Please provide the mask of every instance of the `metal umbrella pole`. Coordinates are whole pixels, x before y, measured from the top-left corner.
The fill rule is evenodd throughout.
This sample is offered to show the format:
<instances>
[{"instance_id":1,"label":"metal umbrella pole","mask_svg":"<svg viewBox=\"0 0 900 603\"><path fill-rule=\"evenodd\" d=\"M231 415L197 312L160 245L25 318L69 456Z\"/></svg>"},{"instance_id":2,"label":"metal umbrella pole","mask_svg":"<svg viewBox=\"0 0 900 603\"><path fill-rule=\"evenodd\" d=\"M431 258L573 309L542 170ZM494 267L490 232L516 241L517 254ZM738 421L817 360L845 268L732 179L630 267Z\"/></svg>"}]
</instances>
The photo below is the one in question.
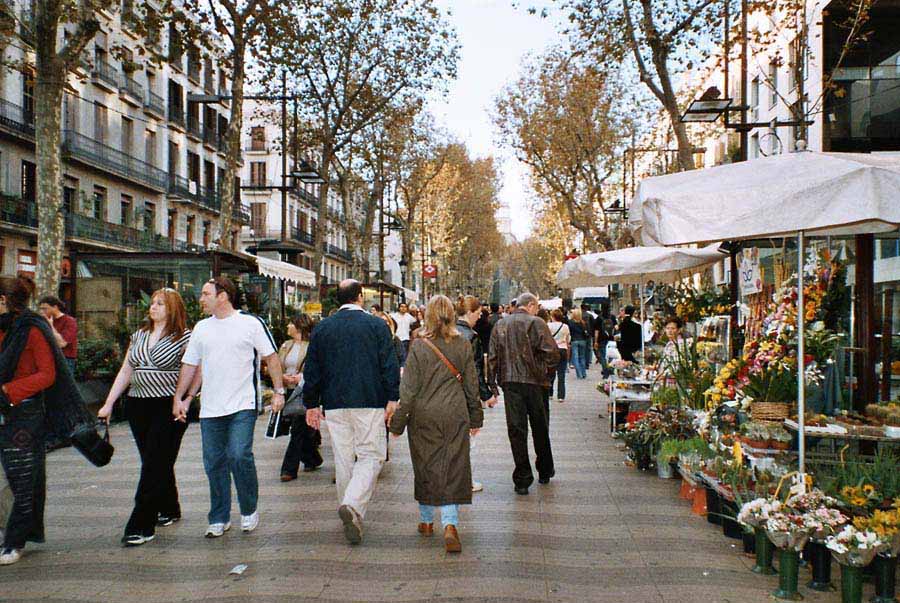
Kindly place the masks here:
<instances>
[{"instance_id":1,"label":"metal umbrella pole","mask_svg":"<svg viewBox=\"0 0 900 603\"><path fill-rule=\"evenodd\" d=\"M801 229L798 233L798 290L797 305L798 309L797 324L798 334L797 353L798 375L797 379L798 395L798 437L799 471L802 477L805 473L806 450L805 445L805 312L804 289L804 275L805 235Z\"/></svg>"},{"instance_id":2,"label":"metal umbrella pole","mask_svg":"<svg viewBox=\"0 0 900 603\"><path fill-rule=\"evenodd\" d=\"M640 298L640 314L641 336L641 364L645 365L645 342L644 323L645 319L644 300L644 282L643 273L640 276L639 292Z\"/></svg>"}]
</instances>

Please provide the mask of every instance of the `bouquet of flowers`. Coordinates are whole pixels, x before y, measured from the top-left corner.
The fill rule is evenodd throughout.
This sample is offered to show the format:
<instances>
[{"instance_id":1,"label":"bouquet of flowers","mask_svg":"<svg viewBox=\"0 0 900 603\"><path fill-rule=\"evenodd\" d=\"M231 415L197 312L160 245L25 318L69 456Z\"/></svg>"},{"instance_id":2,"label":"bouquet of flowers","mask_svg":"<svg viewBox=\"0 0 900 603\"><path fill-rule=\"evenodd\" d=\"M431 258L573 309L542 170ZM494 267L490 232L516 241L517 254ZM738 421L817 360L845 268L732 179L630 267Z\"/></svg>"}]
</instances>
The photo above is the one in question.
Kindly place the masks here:
<instances>
[{"instance_id":1,"label":"bouquet of flowers","mask_svg":"<svg viewBox=\"0 0 900 603\"><path fill-rule=\"evenodd\" d=\"M743 504L737 517L737 521L743 525L755 528L760 527L765 527L771 515L776 512L780 511L782 507L782 503L776 499L764 498L760 497Z\"/></svg>"},{"instance_id":2,"label":"bouquet of flowers","mask_svg":"<svg viewBox=\"0 0 900 603\"><path fill-rule=\"evenodd\" d=\"M800 552L809 540L813 528L805 514L796 513L786 507L780 510L770 513L769 518L766 523L766 529L768 537L776 547Z\"/></svg>"},{"instance_id":3,"label":"bouquet of flowers","mask_svg":"<svg viewBox=\"0 0 900 603\"><path fill-rule=\"evenodd\" d=\"M895 501L892 509L887 511L875 510L872 516L854 518L853 525L857 530L864 530L874 532L882 543L883 547L882 553L894 557L900 556L900 508L900 501Z\"/></svg>"},{"instance_id":4,"label":"bouquet of flowers","mask_svg":"<svg viewBox=\"0 0 900 603\"><path fill-rule=\"evenodd\" d=\"M863 567L869 564L880 551L884 550L884 545L875 532L868 530L861 530L851 525L847 525L838 533L827 538L826 545L832 552L837 561L842 565L854 567Z\"/></svg>"}]
</instances>

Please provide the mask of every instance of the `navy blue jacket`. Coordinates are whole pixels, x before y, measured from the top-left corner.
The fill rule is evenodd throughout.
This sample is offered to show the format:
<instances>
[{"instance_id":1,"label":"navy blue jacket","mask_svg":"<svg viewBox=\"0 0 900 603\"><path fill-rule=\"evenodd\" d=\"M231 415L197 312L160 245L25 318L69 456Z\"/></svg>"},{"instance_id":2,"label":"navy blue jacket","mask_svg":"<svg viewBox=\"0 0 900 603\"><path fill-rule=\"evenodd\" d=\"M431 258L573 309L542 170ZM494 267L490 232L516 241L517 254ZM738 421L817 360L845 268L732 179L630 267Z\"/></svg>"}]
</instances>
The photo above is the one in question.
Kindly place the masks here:
<instances>
[{"instance_id":1,"label":"navy blue jacket","mask_svg":"<svg viewBox=\"0 0 900 603\"><path fill-rule=\"evenodd\" d=\"M303 371L304 378L303 395L304 405L310 409L321 405L325 411L346 408L384 408L388 401L398 401L400 376L398 359L389 328L384 321L363 311L344 309L323 320L312 332Z\"/></svg>"}]
</instances>

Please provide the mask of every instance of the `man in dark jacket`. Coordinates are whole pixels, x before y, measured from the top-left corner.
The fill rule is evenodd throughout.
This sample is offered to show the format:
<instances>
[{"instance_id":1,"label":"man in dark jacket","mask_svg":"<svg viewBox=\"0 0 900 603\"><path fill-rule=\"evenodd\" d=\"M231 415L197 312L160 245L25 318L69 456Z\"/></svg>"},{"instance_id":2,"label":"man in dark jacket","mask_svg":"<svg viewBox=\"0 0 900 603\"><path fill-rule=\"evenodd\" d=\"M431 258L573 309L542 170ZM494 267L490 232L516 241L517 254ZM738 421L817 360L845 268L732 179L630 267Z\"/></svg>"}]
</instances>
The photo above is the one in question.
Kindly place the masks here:
<instances>
[{"instance_id":1,"label":"man in dark jacket","mask_svg":"<svg viewBox=\"0 0 900 603\"><path fill-rule=\"evenodd\" d=\"M633 320L634 311L634 307L629 305L624 308L624 316L619 326L620 340L617 347L623 360L635 362L634 354L641 349L643 334L642 326Z\"/></svg>"},{"instance_id":2,"label":"man in dark jacket","mask_svg":"<svg viewBox=\"0 0 900 603\"><path fill-rule=\"evenodd\" d=\"M343 523L345 536L351 544L358 544L362 537L362 521L386 456L386 422L396 410L399 398L399 365L388 326L384 321L364 311L362 285L357 281L350 279L340 282L337 293L340 310L320 323L312 333L304 367L303 401L307 409L307 423L315 429L319 430L325 411L334 454L340 517Z\"/></svg>"},{"instance_id":3,"label":"man in dark jacket","mask_svg":"<svg viewBox=\"0 0 900 603\"><path fill-rule=\"evenodd\" d=\"M544 321L536 317L539 307L538 299L532 293L523 293L517 300L516 309L511 315L498 322L491 335L489 358L489 383L500 383L503 388L508 434L515 463L513 478L516 494L526 495L533 480L527 440L529 421L536 455L536 465L540 483L546 484L555 474L549 435L548 420L543 403L543 389L549 386L549 374L556 369L559 359L558 347Z\"/></svg>"}]
</instances>

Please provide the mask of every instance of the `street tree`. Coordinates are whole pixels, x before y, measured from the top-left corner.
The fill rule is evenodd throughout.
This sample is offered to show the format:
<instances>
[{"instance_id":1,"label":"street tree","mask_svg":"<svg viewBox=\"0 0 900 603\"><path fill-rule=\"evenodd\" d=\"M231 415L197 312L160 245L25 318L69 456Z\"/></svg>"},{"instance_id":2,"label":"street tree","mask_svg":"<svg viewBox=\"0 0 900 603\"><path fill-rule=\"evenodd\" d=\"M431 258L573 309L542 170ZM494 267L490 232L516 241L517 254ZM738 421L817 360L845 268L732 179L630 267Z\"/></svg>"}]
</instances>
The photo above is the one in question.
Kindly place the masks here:
<instances>
[{"instance_id":1,"label":"street tree","mask_svg":"<svg viewBox=\"0 0 900 603\"><path fill-rule=\"evenodd\" d=\"M224 43L220 51L231 75L229 92L231 115L224 137L225 145L225 171L219 186L220 201L219 230L219 245L227 249L232 248L232 237L236 178L241 162L241 139L248 53L256 47L265 29L273 19L281 17L294 6L292 0L186 0L189 12L199 17L196 21L200 28L208 28L216 39Z\"/></svg>"},{"instance_id":2,"label":"street tree","mask_svg":"<svg viewBox=\"0 0 900 603\"><path fill-rule=\"evenodd\" d=\"M624 119L616 103L619 87L615 74L607 73L590 64L582 64L558 46L545 54L527 61L518 80L504 89L495 102L493 119L500 141L514 152L517 159L529 167L533 189L548 203L561 209L572 226L582 233L586 247L605 249L612 243L608 233L610 220L606 210L616 196L614 187L606 185L618 168L616 154L624 135Z\"/></svg>"},{"instance_id":3,"label":"street tree","mask_svg":"<svg viewBox=\"0 0 900 603\"><path fill-rule=\"evenodd\" d=\"M686 125L680 121L682 110L677 94L677 77L702 61L708 53L709 41L714 39L721 26L724 5L723 0L684 0L676 2L669 0L561 0L571 25L571 38L578 51L596 60L600 69L613 68L629 58L633 61L640 80L665 109L677 143L679 169L684 170L694 169L693 152Z\"/></svg>"},{"instance_id":4,"label":"street tree","mask_svg":"<svg viewBox=\"0 0 900 603\"><path fill-rule=\"evenodd\" d=\"M65 238L65 226L63 205L61 144L62 140L62 103L69 77L80 64L83 52L101 27L101 20L117 12L115 0L38 0L24 6L10 1L0 3L0 45L17 49L12 67L33 76L34 94L33 110L35 137L38 225L36 284L38 294L57 294L59 286Z\"/></svg>"},{"instance_id":5,"label":"street tree","mask_svg":"<svg viewBox=\"0 0 900 603\"><path fill-rule=\"evenodd\" d=\"M314 266L320 266L324 253L327 222L327 196L331 185L333 160L348 147L363 129L383 119L390 107L409 105L456 76L458 49L455 33L433 0L296 0L296 8L285 12L284 18L274 20L267 32L265 64L273 75L286 71L291 89L309 102L305 107L306 117L317 129L318 170L325 182L320 188L319 218L315 239ZM322 281L317 268L317 284Z\"/></svg>"}]
</instances>

